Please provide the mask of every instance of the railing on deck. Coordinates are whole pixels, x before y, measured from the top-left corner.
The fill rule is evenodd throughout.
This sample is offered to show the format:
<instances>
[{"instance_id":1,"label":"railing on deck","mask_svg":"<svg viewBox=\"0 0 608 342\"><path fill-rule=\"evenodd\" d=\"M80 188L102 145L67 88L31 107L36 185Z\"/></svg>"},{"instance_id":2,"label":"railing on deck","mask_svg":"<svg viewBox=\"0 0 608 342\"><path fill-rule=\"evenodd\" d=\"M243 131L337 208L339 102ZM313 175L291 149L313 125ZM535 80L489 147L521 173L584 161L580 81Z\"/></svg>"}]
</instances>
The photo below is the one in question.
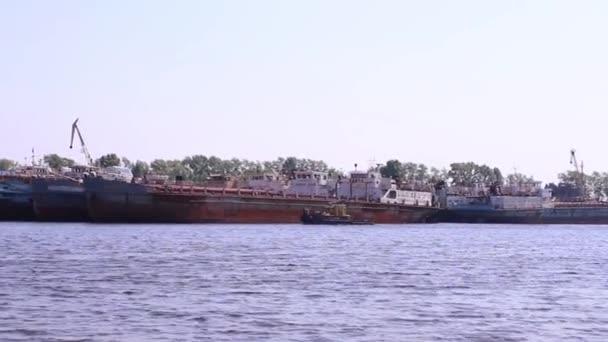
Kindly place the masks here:
<instances>
[{"instance_id":1,"label":"railing on deck","mask_svg":"<svg viewBox=\"0 0 608 342\"><path fill-rule=\"evenodd\" d=\"M331 200L360 203L380 204L381 200L368 197L338 197L331 195L304 195L282 192L275 192L268 190L258 190L242 188L218 188L202 186L191 183L182 183L184 184L146 185L156 193L171 195L212 196L231 196L235 197L268 198L299 199L308 200L327 201ZM388 204L386 205L400 205L426 207L433 206L429 203L405 204L406 203Z\"/></svg>"}]
</instances>

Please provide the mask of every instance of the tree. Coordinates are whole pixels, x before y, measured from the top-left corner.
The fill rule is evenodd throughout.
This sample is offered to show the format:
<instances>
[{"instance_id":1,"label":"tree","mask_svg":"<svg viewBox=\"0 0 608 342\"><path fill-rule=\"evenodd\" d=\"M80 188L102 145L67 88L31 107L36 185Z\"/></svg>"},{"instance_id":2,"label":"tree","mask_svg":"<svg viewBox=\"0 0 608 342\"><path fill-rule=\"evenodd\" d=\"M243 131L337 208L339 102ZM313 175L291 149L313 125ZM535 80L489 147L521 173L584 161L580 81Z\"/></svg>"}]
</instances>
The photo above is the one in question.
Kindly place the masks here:
<instances>
[{"instance_id":1,"label":"tree","mask_svg":"<svg viewBox=\"0 0 608 342\"><path fill-rule=\"evenodd\" d=\"M96 164L103 168L115 166L119 166L121 162L121 159L114 153L110 153L112 154L107 154L97 159Z\"/></svg>"},{"instance_id":2,"label":"tree","mask_svg":"<svg viewBox=\"0 0 608 342\"><path fill-rule=\"evenodd\" d=\"M207 157L203 155L194 155L186 158L182 162L183 165L188 167L191 170L193 179L198 180L202 180L206 179L209 175L209 161Z\"/></svg>"},{"instance_id":3,"label":"tree","mask_svg":"<svg viewBox=\"0 0 608 342\"><path fill-rule=\"evenodd\" d=\"M13 161L8 159L0 159L0 171L6 171L14 169L16 166L16 162Z\"/></svg>"},{"instance_id":4,"label":"tree","mask_svg":"<svg viewBox=\"0 0 608 342\"><path fill-rule=\"evenodd\" d=\"M326 171L328 172L330 177L332 177L336 178L341 177L339 178L345 177L345 176L344 172L335 168L330 168Z\"/></svg>"},{"instance_id":5,"label":"tree","mask_svg":"<svg viewBox=\"0 0 608 342\"><path fill-rule=\"evenodd\" d=\"M168 160L156 159L150 164L150 168L156 173L162 175L166 175L173 179L177 176L179 176L186 180L193 179L193 172L189 165L185 164L183 160Z\"/></svg>"},{"instance_id":6,"label":"tree","mask_svg":"<svg viewBox=\"0 0 608 342\"><path fill-rule=\"evenodd\" d=\"M121 157L122 165L126 168L133 168L134 166L134 164L126 157Z\"/></svg>"},{"instance_id":7,"label":"tree","mask_svg":"<svg viewBox=\"0 0 608 342\"><path fill-rule=\"evenodd\" d=\"M586 188L589 195L594 198L601 199L606 198L608 184L607 183L607 177L606 173L602 173L595 171L586 177L587 179L587 184Z\"/></svg>"},{"instance_id":8,"label":"tree","mask_svg":"<svg viewBox=\"0 0 608 342\"><path fill-rule=\"evenodd\" d=\"M68 158L62 157L57 154L48 154L50 155L45 155L43 158L44 161L50 168L55 170L59 170L64 167L71 167L75 164L74 160Z\"/></svg>"},{"instance_id":9,"label":"tree","mask_svg":"<svg viewBox=\"0 0 608 342\"><path fill-rule=\"evenodd\" d=\"M192 179L192 171L189 167L185 165L179 160L167 160L166 163L168 171L167 175L172 179L174 179L178 176L185 180Z\"/></svg>"},{"instance_id":10,"label":"tree","mask_svg":"<svg viewBox=\"0 0 608 342\"><path fill-rule=\"evenodd\" d=\"M156 159L151 162L150 167L155 173L163 175L168 175L170 172L169 168L166 161L161 159Z\"/></svg>"},{"instance_id":11,"label":"tree","mask_svg":"<svg viewBox=\"0 0 608 342\"><path fill-rule=\"evenodd\" d=\"M132 170L133 176L141 178L142 177L149 171L149 166L146 162L140 161L139 160L133 165Z\"/></svg>"},{"instance_id":12,"label":"tree","mask_svg":"<svg viewBox=\"0 0 608 342\"><path fill-rule=\"evenodd\" d=\"M466 186L472 186L478 184L490 185L496 182L500 182L503 178L502 174L499 169L495 167L493 168L484 164L480 165L473 162L468 162L462 163L454 163L450 164L450 168L448 175L451 179L453 185Z\"/></svg>"},{"instance_id":13,"label":"tree","mask_svg":"<svg viewBox=\"0 0 608 342\"><path fill-rule=\"evenodd\" d=\"M391 160L387 161L385 166L380 167L380 172L383 177L395 179L401 178L400 177L402 167L401 163L397 160Z\"/></svg>"},{"instance_id":14,"label":"tree","mask_svg":"<svg viewBox=\"0 0 608 342\"><path fill-rule=\"evenodd\" d=\"M432 184L436 184L439 182L445 182L446 179L447 181L448 176L448 172L445 168L441 169L438 169L434 167L430 167L430 181Z\"/></svg>"},{"instance_id":15,"label":"tree","mask_svg":"<svg viewBox=\"0 0 608 342\"><path fill-rule=\"evenodd\" d=\"M493 170L494 180L498 185L503 185L504 183L504 178L499 168L495 167Z\"/></svg>"},{"instance_id":16,"label":"tree","mask_svg":"<svg viewBox=\"0 0 608 342\"><path fill-rule=\"evenodd\" d=\"M293 172L297 170L298 167L297 158L293 157L290 157L286 158L281 167L281 173L285 175L289 175L293 174Z\"/></svg>"},{"instance_id":17,"label":"tree","mask_svg":"<svg viewBox=\"0 0 608 342\"><path fill-rule=\"evenodd\" d=\"M520 173L515 173L507 175L506 179L508 184L512 185L527 184L534 183L537 181L531 176L530 176Z\"/></svg>"},{"instance_id":18,"label":"tree","mask_svg":"<svg viewBox=\"0 0 608 342\"><path fill-rule=\"evenodd\" d=\"M417 172L418 166L416 163L410 162L403 162L402 165L400 172L399 178L400 178L402 182L409 183L415 181Z\"/></svg>"},{"instance_id":19,"label":"tree","mask_svg":"<svg viewBox=\"0 0 608 342\"><path fill-rule=\"evenodd\" d=\"M453 185L464 186L470 186L475 184L476 180L476 172L477 164L470 162L464 163L454 163L450 164L450 170L448 171L448 175L451 179Z\"/></svg>"}]
</instances>

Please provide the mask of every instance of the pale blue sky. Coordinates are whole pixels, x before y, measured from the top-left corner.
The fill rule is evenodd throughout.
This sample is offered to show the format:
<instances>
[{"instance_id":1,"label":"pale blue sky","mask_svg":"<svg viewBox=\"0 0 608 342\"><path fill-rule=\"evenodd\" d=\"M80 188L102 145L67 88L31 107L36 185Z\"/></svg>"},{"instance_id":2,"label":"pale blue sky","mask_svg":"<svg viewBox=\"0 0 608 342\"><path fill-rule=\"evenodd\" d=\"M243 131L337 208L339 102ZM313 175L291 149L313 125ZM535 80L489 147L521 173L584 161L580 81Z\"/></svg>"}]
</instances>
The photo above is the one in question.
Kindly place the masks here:
<instances>
[{"instance_id":1,"label":"pale blue sky","mask_svg":"<svg viewBox=\"0 0 608 342\"><path fill-rule=\"evenodd\" d=\"M5 1L0 1L0 114L2 121L2 156L23 160L33 146L41 154L54 152L84 161L78 149L68 150L71 121L80 116L81 128L93 157L112 151L131 159L178 158L198 154L265 160L288 155L321 159L348 171L355 162L366 166L371 158L381 163L390 158L446 166L453 161L473 161L495 165L510 173L515 165L518 170L549 181L568 167L569 148L576 147L587 169L608 170L606 143L608 99L608 1L155 1Z\"/></svg>"}]
</instances>

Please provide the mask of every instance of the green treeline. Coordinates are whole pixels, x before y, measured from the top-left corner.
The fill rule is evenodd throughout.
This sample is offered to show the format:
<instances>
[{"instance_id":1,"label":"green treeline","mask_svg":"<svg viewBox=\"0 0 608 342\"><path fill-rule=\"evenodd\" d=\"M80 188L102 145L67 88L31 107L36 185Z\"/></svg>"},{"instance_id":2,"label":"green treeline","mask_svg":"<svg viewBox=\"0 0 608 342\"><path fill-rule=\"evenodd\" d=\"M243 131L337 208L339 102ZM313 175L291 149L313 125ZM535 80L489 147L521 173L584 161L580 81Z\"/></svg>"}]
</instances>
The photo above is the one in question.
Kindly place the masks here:
<instances>
[{"instance_id":1,"label":"green treeline","mask_svg":"<svg viewBox=\"0 0 608 342\"><path fill-rule=\"evenodd\" d=\"M267 173L271 172L289 176L296 170L311 170L326 171L335 176L342 175L340 171L328 165L324 161L291 157L281 157L271 161L254 161L236 158L224 159L213 156L195 155L179 160L156 159L149 163L144 161L131 161L114 153L110 153L102 156L94 162L100 167L119 166L129 167L137 178L149 172L166 175L172 178L179 176L191 181L202 181L213 175L245 176L262 172ZM382 176L394 178L402 183L435 184L443 181L452 186L471 186L477 184L518 184L536 182L532 177L519 173L504 175L499 168L472 162L459 162L450 164L448 168L437 168L418 163L390 160L379 166ZM568 171L558 175L559 182L547 184L546 187L552 189L555 196L561 198L583 197L590 198L608 198L608 172L594 172L583 175L575 171ZM75 161L56 154L44 155L43 162L55 170L74 165ZM0 171L11 170L18 166L17 162L6 159L0 159Z\"/></svg>"}]
</instances>

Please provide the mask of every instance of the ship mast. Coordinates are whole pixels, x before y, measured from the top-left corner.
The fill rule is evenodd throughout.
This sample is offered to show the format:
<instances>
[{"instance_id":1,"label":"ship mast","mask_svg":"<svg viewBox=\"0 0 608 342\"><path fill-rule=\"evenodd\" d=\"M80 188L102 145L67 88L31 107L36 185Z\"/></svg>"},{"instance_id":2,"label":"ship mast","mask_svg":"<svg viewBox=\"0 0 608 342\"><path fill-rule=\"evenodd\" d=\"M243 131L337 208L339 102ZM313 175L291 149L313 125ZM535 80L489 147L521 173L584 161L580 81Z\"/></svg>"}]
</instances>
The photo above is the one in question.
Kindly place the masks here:
<instances>
[{"instance_id":1,"label":"ship mast","mask_svg":"<svg viewBox=\"0 0 608 342\"><path fill-rule=\"evenodd\" d=\"M75 133L77 133L80 141L82 151L85 156L86 161L89 166L94 166L94 163L92 158L85 144L84 140L77 124L79 120L78 118L77 118L72 125L71 137L70 148L71 150L73 147Z\"/></svg>"}]
</instances>

